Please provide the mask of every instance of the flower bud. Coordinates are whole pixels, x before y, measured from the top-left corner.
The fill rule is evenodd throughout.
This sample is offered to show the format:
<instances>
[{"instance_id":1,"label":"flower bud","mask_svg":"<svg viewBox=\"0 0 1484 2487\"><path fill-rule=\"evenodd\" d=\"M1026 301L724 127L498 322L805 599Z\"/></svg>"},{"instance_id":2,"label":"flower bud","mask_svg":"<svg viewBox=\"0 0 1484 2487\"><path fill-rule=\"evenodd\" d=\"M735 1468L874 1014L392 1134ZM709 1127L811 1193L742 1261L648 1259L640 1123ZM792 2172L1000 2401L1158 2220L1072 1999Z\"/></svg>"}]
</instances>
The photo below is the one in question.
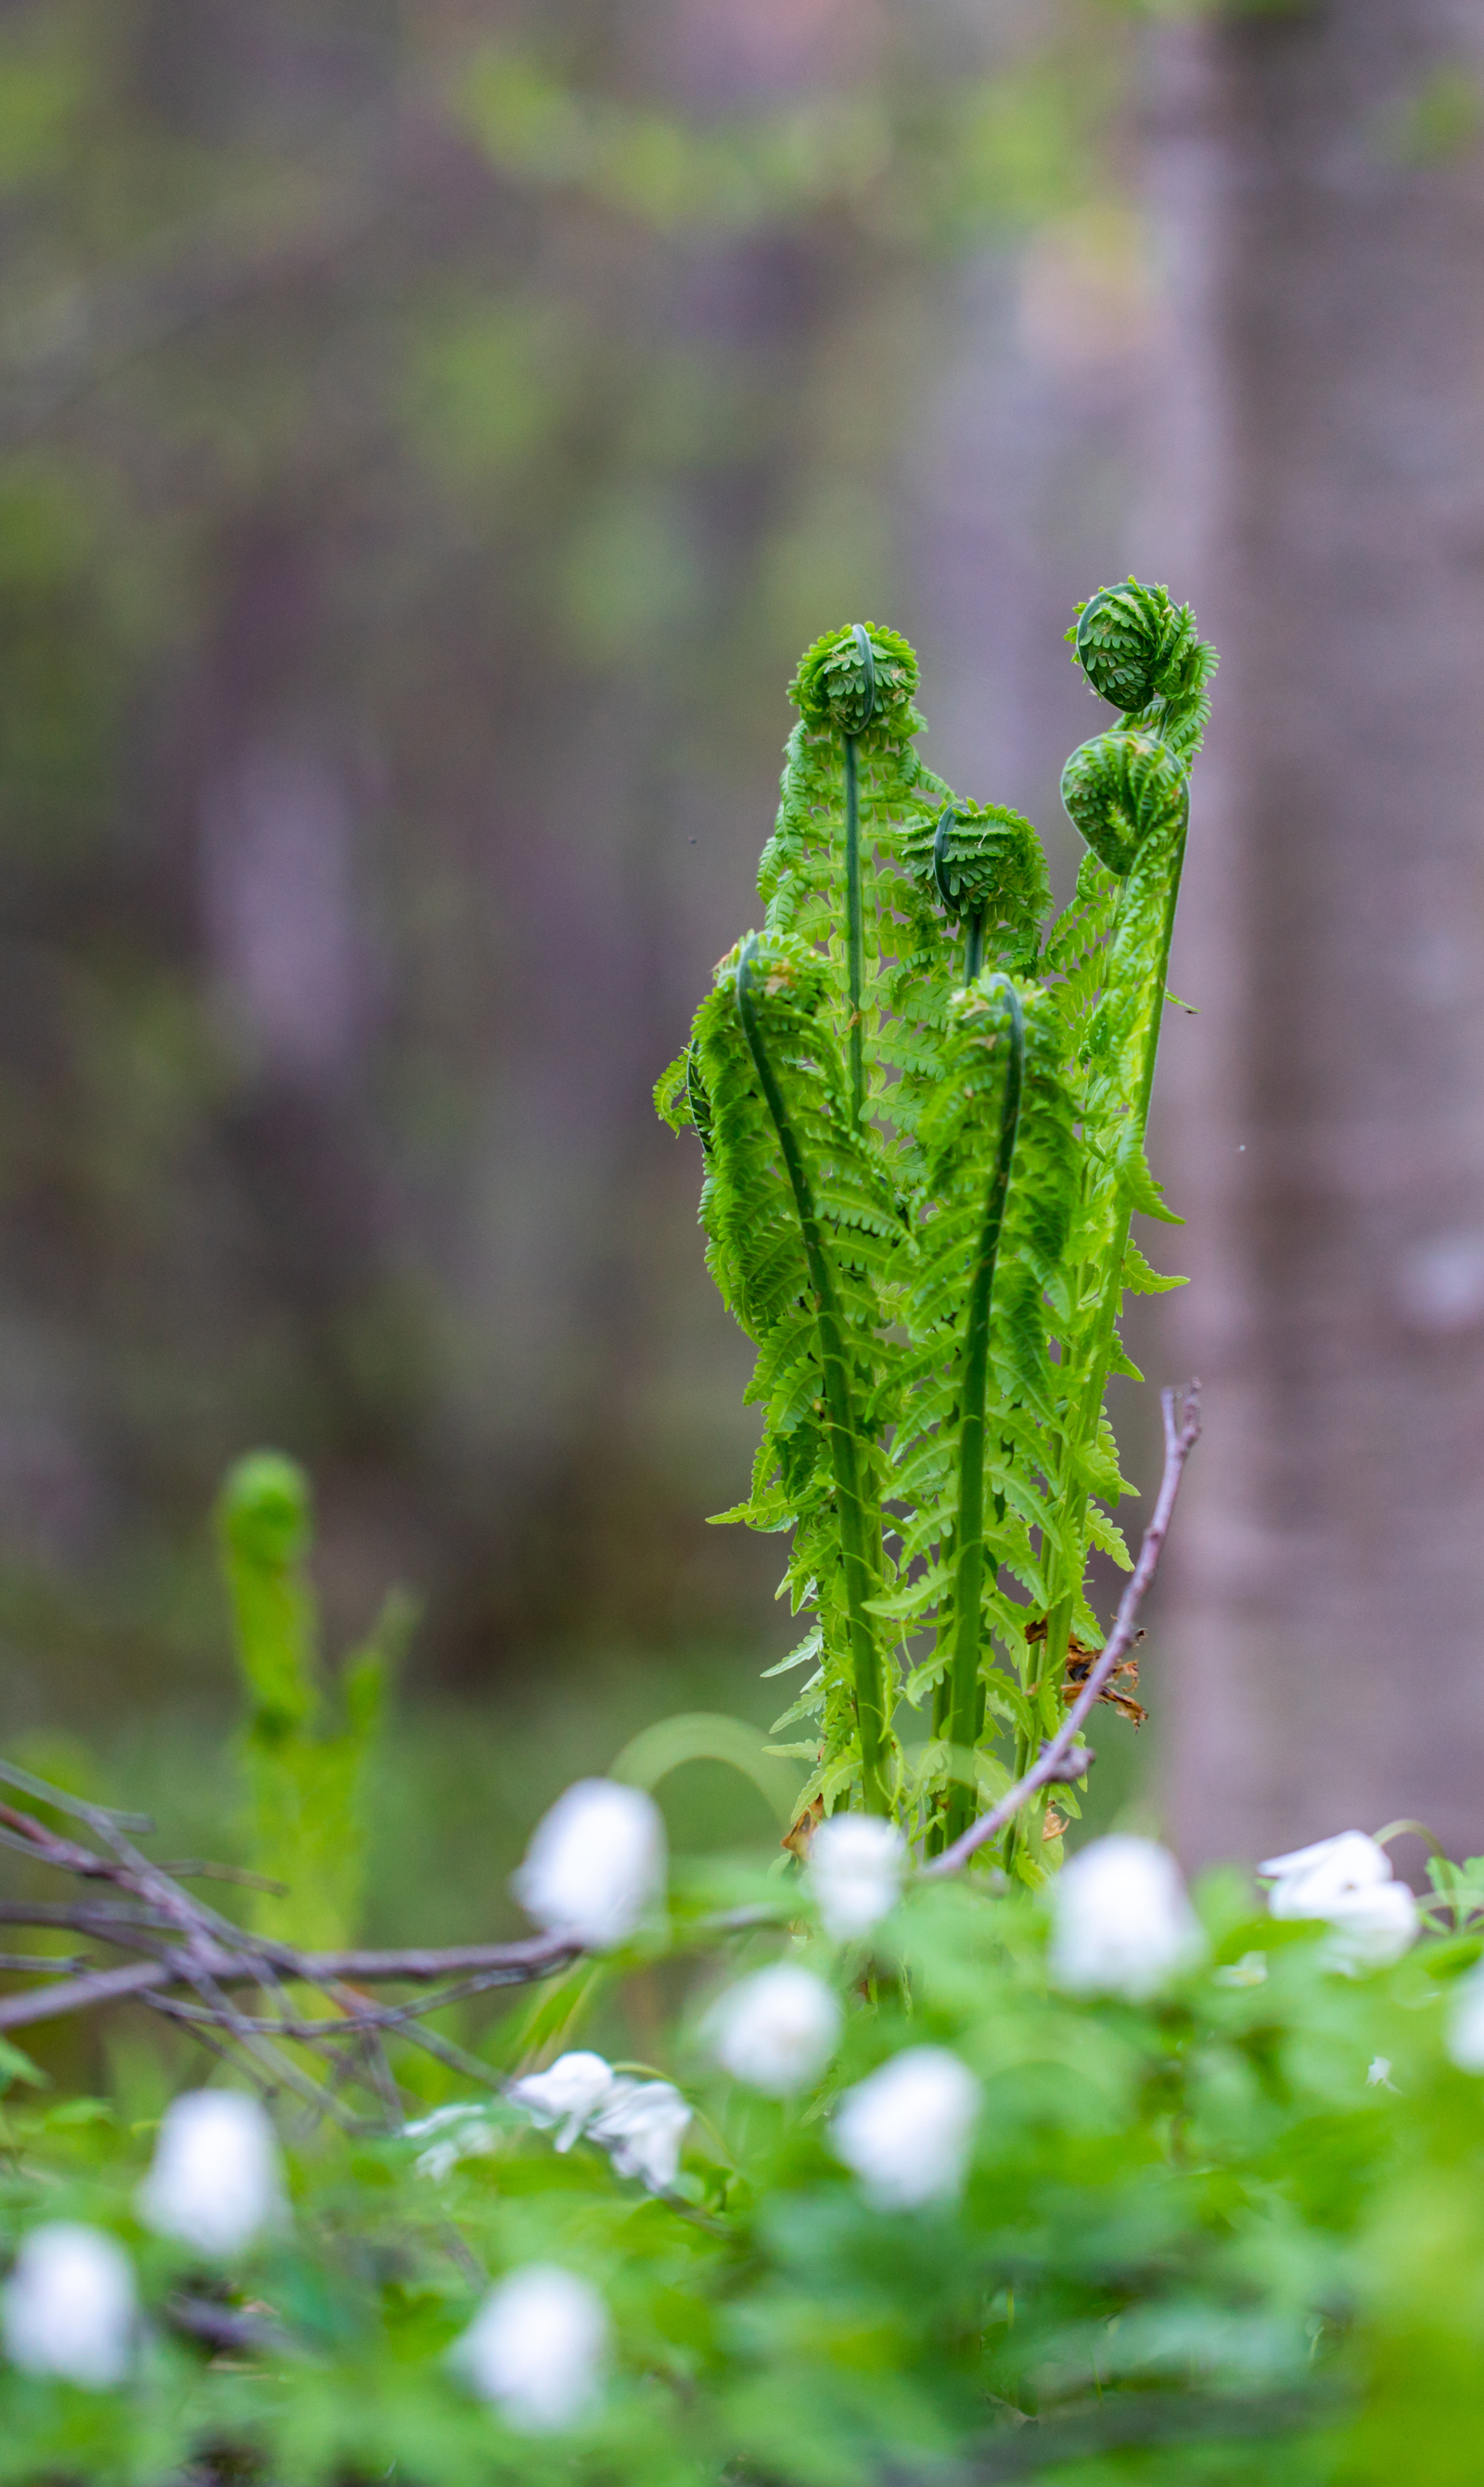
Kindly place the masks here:
<instances>
[{"instance_id":1,"label":"flower bud","mask_svg":"<svg viewBox=\"0 0 1484 2487\"><path fill-rule=\"evenodd\" d=\"M557 2265L532 2264L517 2269L491 2290L454 2352L454 2362L478 2395L498 2407L510 2427L524 2433L556 2432L572 2426L593 2408L601 2394L609 2343L609 2323L602 2301L587 2281Z\"/></svg>"},{"instance_id":2,"label":"flower bud","mask_svg":"<svg viewBox=\"0 0 1484 2487\"><path fill-rule=\"evenodd\" d=\"M909 2048L845 2094L835 2116L832 2138L837 2155L860 2177L870 2197L882 2209L911 2209L955 2197L963 2188L980 2097L979 2084L955 2054L939 2047Z\"/></svg>"},{"instance_id":3,"label":"flower bud","mask_svg":"<svg viewBox=\"0 0 1484 2487\"><path fill-rule=\"evenodd\" d=\"M796 1963L781 1962L743 1980L721 1998L710 2016L709 2027L716 2058L736 2079L770 2096L782 2097L812 2082L826 2065L840 2038L844 2016L838 1997L819 1976Z\"/></svg>"},{"instance_id":4,"label":"flower bud","mask_svg":"<svg viewBox=\"0 0 1484 2487\"><path fill-rule=\"evenodd\" d=\"M38 2226L23 2239L0 2304L0 2323L7 2354L14 2366L32 2374L56 2376L96 2391L122 2383L131 2361L136 2322L136 2302L132 2270L126 2253L111 2236L86 2224L58 2222Z\"/></svg>"},{"instance_id":5,"label":"flower bud","mask_svg":"<svg viewBox=\"0 0 1484 2487\"><path fill-rule=\"evenodd\" d=\"M202 2089L178 2096L162 2117L152 2168L139 2192L140 2212L153 2228L212 2257L234 2256L287 2215L280 2162L273 2127L258 2099L244 2092Z\"/></svg>"},{"instance_id":6,"label":"flower bud","mask_svg":"<svg viewBox=\"0 0 1484 2487\"><path fill-rule=\"evenodd\" d=\"M1090 1842L1062 1870L1052 1889L1053 1926L1049 1964L1053 1981L1069 1993L1118 1995L1136 2001L1154 1995L1199 1952L1202 1938L1175 1858L1154 1840L1124 1834L1113 1834Z\"/></svg>"},{"instance_id":7,"label":"flower bud","mask_svg":"<svg viewBox=\"0 0 1484 2487\"><path fill-rule=\"evenodd\" d=\"M822 1823L811 1839L806 1865L806 1878L826 1934L838 1942L865 1934L897 1904L909 1860L905 1839L896 1826L879 1816L842 1813Z\"/></svg>"},{"instance_id":8,"label":"flower bud","mask_svg":"<svg viewBox=\"0 0 1484 2487\"><path fill-rule=\"evenodd\" d=\"M607 1779L586 1779L571 1785L539 1824L512 1886L522 1907L545 1930L594 1950L623 1943L659 1901L665 1886L666 1845L662 1820L652 1799L641 1791Z\"/></svg>"}]
</instances>

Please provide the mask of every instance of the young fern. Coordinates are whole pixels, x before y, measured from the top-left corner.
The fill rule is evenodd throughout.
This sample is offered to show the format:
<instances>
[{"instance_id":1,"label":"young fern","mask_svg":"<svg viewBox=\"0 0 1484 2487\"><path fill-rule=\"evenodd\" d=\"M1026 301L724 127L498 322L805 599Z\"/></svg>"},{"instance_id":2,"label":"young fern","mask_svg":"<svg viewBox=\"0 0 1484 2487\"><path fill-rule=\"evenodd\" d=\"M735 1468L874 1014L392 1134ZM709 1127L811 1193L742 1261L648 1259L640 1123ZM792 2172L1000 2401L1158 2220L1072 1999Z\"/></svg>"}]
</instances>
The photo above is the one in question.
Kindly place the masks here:
<instances>
[{"instance_id":1,"label":"young fern","mask_svg":"<svg viewBox=\"0 0 1484 2487\"><path fill-rule=\"evenodd\" d=\"M1073 634L1085 679L1121 715L1067 762L1063 801L1089 845L1072 905L1056 921L1039 834L1015 812L960 799L917 760L916 659L898 634L860 623L828 633L800 659L777 823L759 870L766 923L722 961L684 1053L656 1089L661 1114L701 1136L709 1267L759 1355L748 1394L766 1412L748 1500L722 1518L793 1534L784 1588L811 1626L783 1666L815 1665L774 1732L807 1721L805 1808L890 1811L933 1852L958 1833L1065 1715L1068 1666L1098 1641L1084 1584L1093 1549L1129 1560L1111 1511L1126 1491L1103 1402L1110 1372L1133 1372L1117 1335L1124 1293L1164 1287L1130 1236L1134 1214L1169 1218L1144 1156L1146 1128L1189 809L1189 768L1199 745L1215 656L1163 590L1131 581L1081 607ZM1044 1812L1023 1814L1001 1860L1032 1882L1058 1852ZM931 1694L930 1734L909 1731Z\"/></svg>"},{"instance_id":2,"label":"young fern","mask_svg":"<svg viewBox=\"0 0 1484 2487\"><path fill-rule=\"evenodd\" d=\"M224 1482L217 1516L223 1566L232 1607L237 1654L249 1707L239 1752L249 1790L252 1865L276 1886L254 1900L250 1914L258 1932L308 1948L332 1948L354 1939L361 1895L367 1783L382 1729L388 1690L415 1621L415 1609L401 1592L389 1596L366 1643L350 1657L339 1677L336 1721L322 1672L318 1610L306 1571L312 1532L310 1486L303 1469L282 1454L259 1451L237 1462Z\"/></svg>"}]
</instances>

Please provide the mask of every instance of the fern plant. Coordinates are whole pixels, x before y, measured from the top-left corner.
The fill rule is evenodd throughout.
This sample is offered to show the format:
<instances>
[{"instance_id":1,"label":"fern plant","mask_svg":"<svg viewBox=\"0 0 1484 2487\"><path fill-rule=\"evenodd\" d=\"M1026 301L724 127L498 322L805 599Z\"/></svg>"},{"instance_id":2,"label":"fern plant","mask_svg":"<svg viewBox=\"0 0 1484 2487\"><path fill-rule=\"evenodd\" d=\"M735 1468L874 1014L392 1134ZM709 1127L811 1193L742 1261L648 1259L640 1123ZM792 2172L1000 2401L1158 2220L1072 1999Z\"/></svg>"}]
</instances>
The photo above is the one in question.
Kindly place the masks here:
<instances>
[{"instance_id":1,"label":"fern plant","mask_svg":"<svg viewBox=\"0 0 1484 2487\"><path fill-rule=\"evenodd\" d=\"M801 1802L808 1820L848 1805L893 1816L931 1855L1004 1789L1056 1726L1100 1637L1085 1587L1093 1551L1130 1561L1112 1511L1128 1488L1104 1405L1110 1374L1135 1374L1118 1338L1124 1295L1180 1284L1154 1271L1130 1232L1134 1215L1171 1218L1147 1164L1145 1137L1189 810L1189 776L1207 716L1215 654L1163 589L1131 580L1080 605L1069 636L1086 683L1119 716L1067 761L1062 799L1087 845L1072 905L1056 918L1039 833L1013 810L960 799L917 756L916 657L897 632L859 623L827 633L803 656L789 691L800 713L788 744L779 810L758 875L766 918L720 962L685 1050L657 1085L660 1115L700 1137L709 1268L758 1355L747 1396L765 1411L748 1497L719 1518L792 1536L783 1588L808 1630L773 1673L808 1668L802 1691L774 1727L813 1768ZM1058 1859L1059 1830L1043 1805L1022 1812L998 1859L1031 1883Z\"/></svg>"},{"instance_id":2,"label":"fern plant","mask_svg":"<svg viewBox=\"0 0 1484 2487\"><path fill-rule=\"evenodd\" d=\"M364 1875L366 1788L383 1721L387 1691L415 1621L415 1608L402 1592L391 1592L365 1643L347 1658L338 1685L339 1721L332 1721L322 1671L318 1611L306 1571L312 1528L310 1481L296 1463L276 1452L256 1452L238 1461L226 1478L218 1502L217 1523L247 1713L239 1750L249 1792L251 1862L270 1886L253 1897L252 1921L257 1932L310 1950L342 1946L355 1936Z\"/></svg>"}]
</instances>

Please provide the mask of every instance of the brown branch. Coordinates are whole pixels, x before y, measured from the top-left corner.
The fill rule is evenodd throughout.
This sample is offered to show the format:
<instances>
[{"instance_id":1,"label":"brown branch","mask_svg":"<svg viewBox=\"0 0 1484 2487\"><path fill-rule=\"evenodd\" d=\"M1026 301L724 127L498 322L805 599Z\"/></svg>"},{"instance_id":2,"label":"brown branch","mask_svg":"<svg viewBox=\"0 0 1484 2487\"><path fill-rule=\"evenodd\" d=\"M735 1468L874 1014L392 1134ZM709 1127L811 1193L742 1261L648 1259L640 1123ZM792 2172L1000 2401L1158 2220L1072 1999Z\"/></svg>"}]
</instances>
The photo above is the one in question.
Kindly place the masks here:
<instances>
[{"instance_id":1,"label":"brown branch","mask_svg":"<svg viewBox=\"0 0 1484 2487\"><path fill-rule=\"evenodd\" d=\"M1158 1498L1107 1641L1056 1734L1044 1745L1038 1760L993 1808L939 1856L921 1869L924 1877L939 1877L961 1870L978 1850L998 1833L1041 1787L1067 1780L1067 1764L1079 1734L1102 1691L1135 1642L1139 1607L1153 1580L1177 1496L1185 1464L1200 1433L1200 1383L1192 1380L1180 1394L1182 1406L1177 1419L1175 1389L1162 1392L1165 1451L1163 1471Z\"/></svg>"},{"instance_id":2,"label":"brown branch","mask_svg":"<svg viewBox=\"0 0 1484 2487\"><path fill-rule=\"evenodd\" d=\"M170 1970L154 1961L133 1963L62 1982L49 1988L31 1990L0 1999L0 2030L16 2027L110 2002L170 1981Z\"/></svg>"},{"instance_id":3,"label":"brown branch","mask_svg":"<svg viewBox=\"0 0 1484 2487\"><path fill-rule=\"evenodd\" d=\"M456 1946L445 1950L364 1951L302 1954L279 1943L264 1946L267 1962L284 1979L319 1987L348 1979L362 1983L433 1983L453 1978L462 1989L527 1984L555 1973L578 1957L579 1947L564 1938L539 1937L505 1944ZM0 2031L132 1996L143 1997L204 1977L219 1985L261 1983L265 1959L223 1947L185 1953L174 1947L158 1956L64 1982L49 1988L0 1998ZM434 1997L398 2012L437 2010L452 1997ZM382 2012L367 2010L366 2026L385 2026ZM350 2031L358 2018L350 2007L339 2026ZM260 2031L277 2026L266 2020L255 2025Z\"/></svg>"}]
</instances>

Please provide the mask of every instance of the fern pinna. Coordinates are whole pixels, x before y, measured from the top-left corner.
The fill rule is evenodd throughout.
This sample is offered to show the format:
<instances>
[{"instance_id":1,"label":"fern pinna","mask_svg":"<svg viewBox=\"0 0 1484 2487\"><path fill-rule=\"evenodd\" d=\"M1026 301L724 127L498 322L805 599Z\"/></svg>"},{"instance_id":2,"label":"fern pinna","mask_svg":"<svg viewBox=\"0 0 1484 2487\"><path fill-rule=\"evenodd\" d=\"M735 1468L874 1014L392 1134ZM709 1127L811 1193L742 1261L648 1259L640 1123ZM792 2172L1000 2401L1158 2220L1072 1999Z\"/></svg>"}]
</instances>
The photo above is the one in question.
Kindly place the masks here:
<instances>
[{"instance_id":1,"label":"fern pinna","mask_svg":"<svg viewBox=\"0 0 1484 2487\"><path fill-rule=\"evenodd\" d=\"M1119 718L1067 761L1062 799L1087 845L1072 904L1056 918L1039 833L1014 811L961 799L919 761L914 654L896 632L858 623L826 634L800 660L777 822L759 869L766 922L721 961L684 1052L656 1089L661 1115L701 1138L709 1268L758 1355L748 1395L765 1412L748 1498L720 1518L793 1536L784 1587L808 1630L772 1673L807 1669L801 1691L774 1727L812 1767L801 1803L813 1816L854 1804L897 1818L931 1855L997 1797L1055 1728L1101 1635L1084 1586L1093 1550L1130 1560L1111 1512L1128 1488L1103 1403L1110 1373L1134 1373L1117 1335L1124 1295L1180 1284L1154 1272L1130 1232L1134 1214L1169 1218L1145 1159L1145 1135L1189 809L1189 775L1207 715L1215 655L1163 589L1132 581L1090 599L1069 631L1083 677ZM1033 1883L1058 1858L1059 1825L1041 1808L1023 1810L999 1850L999 1862Z\"/></svg>"}]
</instances>

